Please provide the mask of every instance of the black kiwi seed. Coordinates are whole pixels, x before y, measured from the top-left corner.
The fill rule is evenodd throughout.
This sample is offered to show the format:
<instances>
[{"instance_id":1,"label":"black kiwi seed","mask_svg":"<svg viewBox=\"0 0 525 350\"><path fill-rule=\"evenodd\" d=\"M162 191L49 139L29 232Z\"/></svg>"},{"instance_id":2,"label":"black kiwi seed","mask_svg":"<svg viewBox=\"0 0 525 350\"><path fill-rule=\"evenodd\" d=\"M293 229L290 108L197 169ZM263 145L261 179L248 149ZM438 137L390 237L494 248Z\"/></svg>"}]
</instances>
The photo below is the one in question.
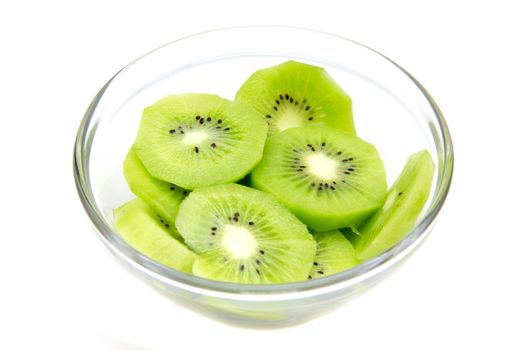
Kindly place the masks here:
<instances>
[{"instance_id":1,"label":"black kiwi seed","mask_svg":"<svg viewBox=\"0 0 525 350\"><path fill-rule=\"evenodd\" d=\"M280 102L279 100L275 100L275 101L279 106Z\"/></svg>"},{"instance_id":2,"label":"black kiwi seed","mask_svg":"<svg viewBox=\"0 0 525 350\"><path fill-rule=\"evenodd\" d=\"M225 128L224 131L226 131L230 130L229 126L228 128Z\"/></svg>"},{"instance_id":3,"label":"black kiwi seed","mask_svg":"<svg viewBox=\"0 0 525 350\"><path fill-rule=\"evenodd\" d=\"M305 111L308 111L310 108L310 106L307 106L305 109Z\"/></svg>"},{"instance_id":4,"label":"black kiwi seed","mask_svg":"<svg viewBox=\"0 0 525 350\"><path fill-rule=\"evenodd\" d=\"M217 230L217 227L212 227L211 230L213 231Z\"/></svg>"},{"instance_id":5,"label":"black kiwi seed","mask_svg":"<svg viewBox=\"0 0 525 350\"><path fill-rule=\"evenodd\" d=\"M175 187L171 186L173 187L170 187L170 190L173 190L171 191L175 190Z\"/></svg>"},{"instance_id":6,"label":"black kiwi seed","mask_svg":"<svg viewBox=\"0 0 525 350\"><path fill-rule=\"evenodd\" d=\"M312 279L312 276L310 275L309 274L308 279Z\"/></svg>"},{"instance_id":7,"label":"black kiwi seed","mask_svg":"<svg viewBox=\"0 0 525 350\"><path fill-rule=\"evenodd\" d=\"M322 275L325 273L323 271L319 270L318 269L317 273Z\"/></svg>"},{"instance_id":8,"label":"black kiwi seed","mask_svg":"<svg viewBox=\"0 0 525 350\"><path fill-rule=\"evenodd\" d=\"M183 195L187 195L188 193L189 192L185 190L184 192L183 190Z\"/></svg>"},{"instance_id":9,"label":"black kiwi seed","mask_svg":"<svg viewBox=\"0 0 525 350\"><path fill-rule=\"evenodd\" d=\"M318 266L318 263L316 262L312 263L316 266Z\"/></svg>"},{"instance_id":10,"label":"black kiwi seed","mask_svg":"<svg viewBox=\"0 0 525 350\"><path fill-rule=\"evenodd\" d=\"M266 118L271 119L272 118L271 115L266 115Z\"/></svg>"},{"instance_id":11,"label":"black kiwi seed","mask_svg":"<svg viewBox=\"0 0 525 350\"><path fill-rule=\"evenodd\" d=\"M260 252L260 254L264 255L265 254L263 250L258 251Z\"/></svg>"},{"instance_id":12,"label":"black kiwi seed","mask_svg":"<svg viewBox=\"0 0 525 350\"><path fill-rule=\"evenodd\" d=\"M255 224L251 221L249 223L250 226Z\"/></svg>"},{"instance_id":13,"label":"black kiwi seed","mask_svg":"<svg viewBox=\"0 0 525 350\"><path fill-rule=\"evenodd\" d=\"M222 120L220 119L218 119L217 124L221 124L222 122Z\"/></svg>"},{"instance_id":14,"label":"black kiwi seed","mask_svg":"<svg viewBox=\"0 0 525 350\"><path fill-rule=\"evenodd\" d=\"M256 264L259 265L260 265L260 260L256 259Z\"/></svg>"},{"instance_id":15,"label":"black kiwi seed","mask_svg":"<svg viewBox=\"0 0 525 350\"><path fill-rule=\"evenodd\" d=\"M289 99L289 95L287 93L285 96L287 100Z\"/></svg>"},{"instance_id":16,"label":"black kiwi seed","mask_svg":"<svg viewBox=\"0 0 525 350\"><path fill-rule=\"evenodd\" d=\"M194 149L195 153L199 153L199 148L198 147L194 147Z\"/></svg>"},{"instance_id":17,"label":"black kiwi seed","mask_svg":"<svg viewBox=\"0 0 525 350\"><path fill-rule=\"evenodd\" d=\"M283 97L280 93L279 97L282 101L283 99Z\"/></svg>"},{"instance_id":18,"label":"black kiwi seed","mask_svg":"<svg viewBox=\"0 0 525 350\"><path fill-rule=\"evenodd\" d=\"M201 117L200 116L196 116L196 120L199 120Z\"/></svg>"},{"instance_id":19,"label":"black kiwi seed","mask_svg":"<svg viewBox=\"0 0 525 350\"><path fill-rule=\"evenodd\" d=\"M275 105L273 108L276 112L278 109Z\"/></svg>"},{"instance_id":20,"label":"black kiwi seed","mask_svg":"<svg viewBox=\"0 0 525 350\"><path fill-rule=\"evenodd\" d=\"M401 196L403 192L399 192L398 195L399 196Z\"/></svg>"},{"instance_id":21,"label":"black kiwi seed","mask_svg":"<svg viewBox=\"0 0 525 350\"><path fill-rule=\"evenodd\" d=\"M240 271L243 271L244 269L244 265L240 265Z\"/></svg>"},{"instance_id":22,"label":"black kiwi seed","mask_svg":"<svg viewBox=\"0 0 525 350\"><path fill-rule=\"evenodd\" d=\"M203 124L205 120L203 119L205 118L203 118L198 121L200 122L198 123Z\"/></svg>"},{"instance_id":23,"label":"black kiwi seed","mask_svg":"<svg viewBox=\"0 0 525 350\"><path fill-rule=\"evenodd\" d=\"M209 117L206 119L208 123L209 122L211 121L211 117Z\"/></svg>"},{"instance_id":24,"label":"black kiwi seed","mask_svg":"<svg viewBox=\"0 0 525 350\"><path fill-rule=\"evenodd\" d=\"M293 98L290 98L290 102L293 103Z\"/></svg>"},{"instance_id":25,"label":"black kiwi seed","mask_svg":"<svg viewBox=\"0 0 525 350\"><path fill-rule=\"evenodd\" d=\"M311 120L309 121L313 120L313 117L309 117L308 120Z\"/></svg>"},{"instance_id":26,"label":"black kiwi seed","mask_svg":"<svg viewBox=\"0 0 525 350\"><path fill-rule=\"evenodd\" d=\"M212 143L211 146L212 148L216 148L216 144L214 143Z\"/></svg>"},{"instance_id":27,"label":"black kiwi seed","mask_svg":"<svg viewBox=\"0 0 525 350\"><path fill-rule=\"evenodd\" d=\"M172 129L168 131L170 132L168 133L172 134L176 133L176 130L174 129Z\"/></svg>"}]
</instances>

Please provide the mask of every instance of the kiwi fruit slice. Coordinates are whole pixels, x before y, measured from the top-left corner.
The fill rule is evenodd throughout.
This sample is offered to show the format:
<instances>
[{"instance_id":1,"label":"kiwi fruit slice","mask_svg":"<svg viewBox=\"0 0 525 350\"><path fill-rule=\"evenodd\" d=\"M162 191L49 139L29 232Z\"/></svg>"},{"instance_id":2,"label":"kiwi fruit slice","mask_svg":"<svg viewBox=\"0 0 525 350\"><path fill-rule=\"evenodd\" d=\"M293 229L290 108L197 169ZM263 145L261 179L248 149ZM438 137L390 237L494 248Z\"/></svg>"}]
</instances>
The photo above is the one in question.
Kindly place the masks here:
<instances>
[{"instance_id":1,"label":"kiwi fruit slice","mask_svg":"<svg viewBox=\"0 0 525 350\"><path fill-rule=\"evenodd\" d=\"M364 223L358 227L358 234L355 247L358 258L364 260L372 258L395 245L412 230L430 194L434 171L434 164L431 156L427 150L423 150L410 156L400 175L390 189L382 208L378 211Z\"/></svg>"},{"instance_id":2,"label":"kiwi fruit slice","mask_svg":"<svg viewBox=\"0 0 525 350\"><path fill-rule=\"evenodd\" d=\"M173 237L163 221L148 205L145 201L140 198L136 198L114 210L115 224L116 229L126 242L139 251L150 258L158 262L167 266L186 273L191 273L195 255L188 247Z\"/></svg>"},{"instance_id":3,"label":"kiwi fruit slice","mask_svg":"<svg viewBox=\"0 0 525 350\"><path fill-rule=\"evenodd\" d=\"M317 231L327 231L357 224L363 220L382 205L387 189L384 165L375 147L369 143L344 131L328 127L302 127L287 130L269 137L265 146L263 158L251 174L251 186L272 194L288 207L295 215L311 228Z\"/></svg>"},{"instance_id":4,"label":"kiwi fruit slice","mask_svg":"<svg viewBox=\"0 0 525 350\"><path fill-rule=\"evenodd\" d=\"M176 221L177 228L190 248L198 254L193 267L194 275L206 278L230 282L260 284L293 282L307 279L316 251L316 243L305 225L269 194L237 184L225 184L196 189L182 202Z\"/></svg>"},{"instance_id":5,"label":"kiwi fruit slice","mask_svg":"<svg viewBox=\"0 0 525 350\"><path fill-rule=\"evenodd\" d=\"M167 96L144 110L137 137L133 148L152 177L189 189L223 183L234 182L243 178L258 162L261 158L268 127L253 109L245 105L232 102L215 95L207 94L183 94Z\"/></svg>"},{"instance_id":6,"label":"kiwi fruit slice","mask_svg":"<svg viewBox=\"0 0 525 350\"><path fill-rule=\"evenodd\" d=\"M317 243L317 250L312 269L311 270L308 279L314 279L331 275L343 271L359 264L360 262L356 257L354 248L351 243L347 240L341 232L337 230L327 232L313 233L313 236Z\"/></svg>"},{"instance_id":7,"label":"kiwi fruit slice","mask_svg":"<svg viewBox=\"0 0 525 350\"><path fill-rule=\"evenodd\" d=\"M279 65L259 70L252 74L238 91L235 99L254 107L258 112L260 117L266 120L269 125L269 135L291 128L309 125L314 126L328 126L343 129L355 135L352 111L352 100L343 90L328 74L323 68L294 61L287 61Z\"/></svg>"},{"instance_id":8,"label":"kiwi fruit slice","mask_svg":"<svg viewBox=\"0 0 525 350\"><path fill-rule=\"evenodd\" d=\"M171 183L156 179L151 176L138 157L132 147L128 153L123 164L124 176L132 192L137 196L141 198L158 214L162 217L164 225L168 228L173 229L174 233L178 234L175 229L175 218L178 212L181 201L188 193L188 191Z\"/></svg>"}]
</instances>

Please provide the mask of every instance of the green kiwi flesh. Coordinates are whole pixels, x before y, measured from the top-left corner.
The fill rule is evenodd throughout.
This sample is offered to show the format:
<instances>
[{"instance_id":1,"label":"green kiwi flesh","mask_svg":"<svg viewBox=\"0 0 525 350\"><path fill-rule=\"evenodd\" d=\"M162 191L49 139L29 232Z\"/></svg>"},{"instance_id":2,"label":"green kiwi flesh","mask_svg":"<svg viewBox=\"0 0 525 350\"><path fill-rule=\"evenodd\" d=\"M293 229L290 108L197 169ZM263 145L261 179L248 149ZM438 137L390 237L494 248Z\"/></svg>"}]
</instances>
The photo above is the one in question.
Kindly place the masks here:
<instances>
[{"instance_id":1,"label":"green kiwi flesh","mask_svg":"<svg viewBox=\"0 0 525 350\"><path fill-rule=\"evenodd\" d=\"M362 260L367 260L376 256L395 245L413 229L414 225L426 203L430 193L434 171L434 164L428 151L424 150L410 156L400 175L390 189L382 208L359 227L355 246L358 258Z\"/></svg>"},{"instance_id":2,"label":"green kiwi flesh","mask_svg":"<svg viewBox=\"0 0 525 350\"><path fill-rule=\"evenodd\" d=\"M166 227L171 229L177 235L175 228L175 218L178 212L181 201L188 193L188 191L171 183L156 179L151 176L138 157L132 147L128 153L124 161L123 168L124 176L132 192L137 196L143 199L155 212L161 216Z\"/></svg>"},{"instance_id":3,"label":"green kiwi flesh","mask_svg":"<svg viewBox=\"0 0 525 350\"><path fill-rule=\"evenodd\" d=\"M290 128L304 126L329 126L342 129L355 134L352 110L352 100L343 90L328 74L323 68L294 61L288 61L278 65L256 71L249 78L241 87L237 93L236 100L254 107L258 112L260 117L269 123L269 133L273 134Z\"/></svg>"},{"instance_id":4,"label":"green kiwi flesh","mask_svg":"<svg viewBox=\"0 0 525 350\"><path fill-rule=\"evenodd\" d=\"M360 262L356 257L354 249L352 245L339 230L336 230L327 232L313 233L313 236L317 244L317 250L312 269L307 279L314 279L331 275L343 271L359 264Z\"/></svg>"},{"instance_id":5,"label":"green kiwi flesh","mask_svg":"<svg viewBox=\"0 0 525 350\"><path fill-rule=\"evenodd\" d=\"M164 224L161 217L150 208L145 201L139 198L136 198L114 210L115 223L115 227L124 240L134 248L150 258L158 262L167 266L186 273L191 273L195 255L188 247L172 236L172 233Z\"/></svg>"},{"instance_id":6,"label":"green kiwi flesh","mask_svg":"<svg viewBox=\"0 0 525 350\"><path fill-rule=\"evenodd\" d=\"M206 278L230 282L260 284L293 282L307 279L316 251L316 244L306 226L269 194L247 187L236 184L224 184L196 189L182 202L176 221L177 228L190 248L198 254L193 267L194 275Z\"/></svg>"},{"instance_id":7,"label":"green kiwi flesh","mask_svg":"<svg viewBox=\"0 0 525 350\"><path fill-rule=\"evenodd\" d=\"M243 178L260 160L267 133L267 124L248 106L232 102L215 95L207 94L184 94L167 96L144 110L137 137L133 146L138 156L150 174L156 178L189 189L223 183L234 182Z\"/></svg>"},{"instance_id":8,"label":"green kiwi flesh","mask_svg":"<svg viewBox=\"0 0 525 350\"><path fill-rule=\"evenodd\" d=\"M269 137L265 146L263 158L251 174L251 186L272 194L288 207L296 216L311 228L317 231L327 231L359 223L381 206L384 200L387 188L384 166L375 147L369 143L344 131L327 127L302 127L287 130Z\"/></svg>"}]
</instances>

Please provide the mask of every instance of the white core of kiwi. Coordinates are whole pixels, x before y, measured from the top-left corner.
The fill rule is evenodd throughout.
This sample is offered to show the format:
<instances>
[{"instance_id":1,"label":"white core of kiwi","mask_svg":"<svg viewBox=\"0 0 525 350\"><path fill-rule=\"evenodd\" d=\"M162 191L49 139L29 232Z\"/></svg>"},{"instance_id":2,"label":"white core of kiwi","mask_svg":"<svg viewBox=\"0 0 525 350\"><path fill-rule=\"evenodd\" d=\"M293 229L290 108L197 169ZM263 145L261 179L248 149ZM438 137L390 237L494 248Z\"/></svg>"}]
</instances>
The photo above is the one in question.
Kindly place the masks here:
<instances>
[{"instance_id":1,"label":"white core of kiwi","mask_svg":"<svg viewBox=\"0 0 525 350\"><path fill-rule=\"evenodd\" d=\"M240 259L247 258L251 256L256 252L257 248L257 242L254 238L251 232L247 228L240 226L226 224L228 225L225 225L221 242L222 246L226 251L230 253L232 257L236 259Z\"/></svg>"},{"instance_id":2,"label":"white core of kiwi","mask_svg":"<svg viewBox=\"0 0 525 350\"><path fill-rule=\"evenodd\" d=\"M208 138L208 134L204 131L200 130L193 130L195 131L190 131L185 134L183 139L183 143L186 145L199 145L200 143Z\"/></svg>"},{"instance_id":3,"label":"white core of kiwi","mask_svg":"<svg viewBox=\"0 0 525 350\"><path fill-rule=\"evenodd\" d=\"M304 120L295 110L291 109L285 109L282 113L278 120L276 121L275 125L279 131L283 131L290 128L300 127L304 124Z\"/></svg>"},{"instance_id":4,"label":"white core of kiwi","mask_svg":"<svg viewBox=\"0 0 525 350\"><path fill-rule=\"evenodd\" d=\"M320 179L328 181L337 179L338 164L339 164L336 160L332 159L322 152L316 152L311 154L306 157L306 163L308 167L308 171L313 175Z\"/></svg>"}]
</instances>

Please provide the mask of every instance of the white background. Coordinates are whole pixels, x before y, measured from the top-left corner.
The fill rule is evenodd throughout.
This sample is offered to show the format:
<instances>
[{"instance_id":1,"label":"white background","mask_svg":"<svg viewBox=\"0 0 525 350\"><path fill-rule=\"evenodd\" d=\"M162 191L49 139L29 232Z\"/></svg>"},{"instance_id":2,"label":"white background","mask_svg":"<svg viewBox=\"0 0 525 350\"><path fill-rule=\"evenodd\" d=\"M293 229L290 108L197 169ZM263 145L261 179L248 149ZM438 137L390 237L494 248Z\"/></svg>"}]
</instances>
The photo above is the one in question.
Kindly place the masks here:
<instances>
[{"instance_id":1,"label":"white background","mask_svg":"<svg viewBox=\"0 0 525 350\"><path fill-rule=\"evenodd\" d=\"M525 19L518 1L435 1L253 1L80 1L42 1L5 1L0 4L0 201L2 205L0 233L0 349L164 349L190 348L266 349L277 348L420 349L471 348L525 349L525 230L524 226L525 96ZM136 57L167 42L200 31L243 24L278 24L313 28L346 36L376 49L406 68L430 91L442 109L452 133L457 156L452 190L432 235L403 268L372 291L327 316L293 328L273 330L247 330L224 325L183 309L167 300L123 270L111 258L94 233L76 195L72 170L72 149L76 129L93 95L116 71Z\"/></svg>"}]
</instances>

